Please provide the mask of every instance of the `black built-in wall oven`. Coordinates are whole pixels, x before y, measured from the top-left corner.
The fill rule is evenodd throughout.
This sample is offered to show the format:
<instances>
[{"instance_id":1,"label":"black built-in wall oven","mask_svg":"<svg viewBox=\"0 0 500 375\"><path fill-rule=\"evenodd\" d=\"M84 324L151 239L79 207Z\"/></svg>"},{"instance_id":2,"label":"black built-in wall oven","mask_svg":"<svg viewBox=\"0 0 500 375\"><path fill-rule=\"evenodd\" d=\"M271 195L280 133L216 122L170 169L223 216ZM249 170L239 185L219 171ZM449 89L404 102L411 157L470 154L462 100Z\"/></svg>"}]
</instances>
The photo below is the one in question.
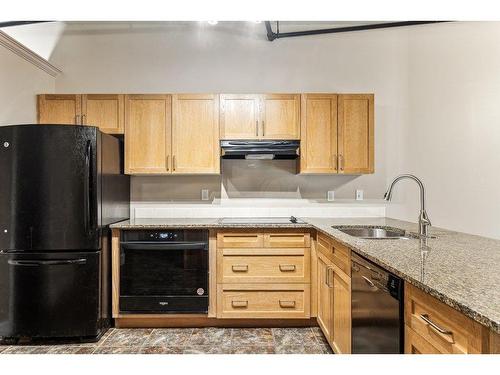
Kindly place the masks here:
<instances>
[{"instance_id":1,"label":"black built-in wall oven","mask_svg":"<svg viewBox=\"0 0 500 375\"><path fill-rule=\"evenodd\" d=\"M206 313L208 309L208 230L132 230L122 231L120 247L120 312L125 313Z\"/></svg>"}]
</instances>

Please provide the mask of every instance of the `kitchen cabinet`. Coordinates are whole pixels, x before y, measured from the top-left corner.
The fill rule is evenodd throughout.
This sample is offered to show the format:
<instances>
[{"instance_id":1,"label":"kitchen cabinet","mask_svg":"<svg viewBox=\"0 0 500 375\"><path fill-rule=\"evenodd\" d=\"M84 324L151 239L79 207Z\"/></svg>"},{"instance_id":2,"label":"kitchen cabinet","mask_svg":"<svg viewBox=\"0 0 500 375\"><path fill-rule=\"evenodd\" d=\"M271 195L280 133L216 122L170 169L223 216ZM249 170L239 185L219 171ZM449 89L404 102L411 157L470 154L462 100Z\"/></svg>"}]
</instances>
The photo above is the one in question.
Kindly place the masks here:
<instances>
[{"instance_id":1,"label":"kitchen cabinet","mask_svg":"<svg viewBox=\"0 0 500 375\"><path fill-rule=\"evenodd\" d=\"M370 94L303 94L301 100L302 104L301 115L301 164L300 173L325 174L337 173L342 174L365 174L374 172L374 96Z\"/></svg>"},{"instance_id":2,"label":"kitchen cabinet","mask_svg":"<svg viewBox=\"0 0 500 375\"><path fill-rule=\"evenodd\" d=\"M317 319L318 323L334 352L338 354L346 354L351 353L351 329L352 325L351 314L351 287L350 264L350 250L329 237L318 233L316 246L317 254Z\"/></svg>"},{"instance_id":3,"label":"kitchen cabinet","mask_svg":"<svg viewBox=\"0 0 500 375\"><path fill-rule=\"evenodd\" d=\"M126 95L125 102L125 173L132 174L161 174L170 173L172 161L170 157L171 153L172 134L171 123L171 95Z\"/></svg>"},{"instance_id":4,"label":"kitchen cabinet","mask_svg":"<svg viewBox=\"0 0 500 375\"><path fill-rule=\"evenodd\" d=\"M82 125L88 125L97 126L102 132L110 134L124 134L124 95L118 94L84 94L82 97Z\"/></svg>"},{"instance_id":5,"label":"kitchen cabinet","mask_svg":"<svg viewBox=\"0 0 500 375\"><path fill-rule=\"evenodd\" d=\"M247 231L221 231L217 233L217 318L277 318L281 319L296 318L306 319L310 317L310 264L311 260L310 247L310 233L298 231L260 231L249 230Z\"/></svg>"},{"instance_id":6,"label":"kitchen cabinet","mask_svg":"<svg viewBox=\"0 0 500 375\"><path fill-rule=\"evenodd\" d=\"M261 128L261 135L262 139L292 140L296 139L300 139L300 95L296 94L264 94L261 99L262 110L261 117L262 121Z\"/></svg>"},{"instance_id":7,"label":"kitchen cabinet","mask_svg":"<svg viewBox=\"0 0 500 375\"><path fill-rule=\"evenodd\" d=\"M258 140L267 139L289 140L300 139L300 94L220 94L220 120L221 124L220 139L236 140L239 139Z\"/></svg>"},{"instance_id":8,"label":"kitchen cabinet","mask_svg":"<svg viewBox=\"0 0 500 375\"><path fill-rule=\"evenodd\" d=\"M416 353L427 354L437 353L450 354L474 354L492 351L488 346L489 333L487 328L467 317L458 311L438 300L421 290L407 283L405 287L405 353L410 354Z\"/></svg>"},{"instance_id":9,"label":"kitchen cabinet","mask_svg":"<svg viewBox=\"0 0 500 375\"><path fill-rule=\"evenodd\" d=\"M220 94L220 139L232 140L255 139L259 137L260 105L260 95L230 94Z\"/></svg>"},{"instance_id":10,"label":"kitchen cabinet","mask_svg":"<svg viewBox=\"0 0 500 375\"><path fill-rule=\"evenodd\" d=\"M332 347L335 353L340 354L347 354L351 353L351 329L352 325L351 316L351 278L348 276L334 265L333 270L333 326L331 340Z\"/></svg>"},{"instance_id":11,"label":"kitchen cabinet","mask_svg":"<svg viewBox=\"0 0 500 375\"><path fill-rule=\"evenodd\" d=\"M338 135L339 173L350 174L366 174L374 172L374 96L369 94L338 95Z\"/></svg>"},{"instance_id":12,"label":"kitchen cabinet","mask_svg":"<svg viewBox=\"0 0 500 375\"><path fill-rule=\"evenodd\" d=\"M37 102L38 106L37 110L38 124L81 124L81 95L65 94L43 94L37 96Z\"/></svg>"},{"instance_id":13,"label":"kitchen cabinet","mask_svg":"<svg viewBox=\"0 0 500 375\"><path fill-rule=\"evenodd\" d=\"M317 322L331 346L332 331L333 329L333 301L334 297L333 292L332 269L333 271L332 262L321 253L318 253L317 264L317 291L318 295L317 302Z\"/></svg>"},{"instance_id":14,"label":"kitchen cabinet","mask_svg":"<svg viewBox=\"0 0 500 375\"><path fill-rule=\"evenodd\" d=\"M205 174L220 173L219 118L219 100L218 95L206 94L183 94L183 95L172 95L172 174L193 173L201 173Z\"/></svg>"},{"instance_id":15,"label":"kitchen cabinet","mask_svg":"<svg viewBox=\"0 0 500 375\"><path fill-rule=\"evenodd\" d=\"M304 94L301 99L302 105L301 116L301 150L300 173L338 173L338 168L337 159L338 155L337 146L337 95L333 94Z\"/></svg>"},{"instance_id":16,"label":"kitchen cabinet","mask_svg":"<svg viewBox=\"0 0 500 375\"><path fill-rule=\"evenodd\" d=\"M102 132L110 134L124 134L124 95L114 94L43 94L38 96L38 123L43 124L51 124L86 125L97 126Z\"/></svg>"},{"instance_id":17,"label":"kitchen cabinet","mask_svg":"<svg viewBox=\"0 0 500 375\"><path fill-rule=\"evenodd\" d=\"M201 94L165 95L126 95L125 106L125 159L126 173L135 174L176 174L219 173L220 164L219 159L218 96Z\"/></svg>"}]
</instances>

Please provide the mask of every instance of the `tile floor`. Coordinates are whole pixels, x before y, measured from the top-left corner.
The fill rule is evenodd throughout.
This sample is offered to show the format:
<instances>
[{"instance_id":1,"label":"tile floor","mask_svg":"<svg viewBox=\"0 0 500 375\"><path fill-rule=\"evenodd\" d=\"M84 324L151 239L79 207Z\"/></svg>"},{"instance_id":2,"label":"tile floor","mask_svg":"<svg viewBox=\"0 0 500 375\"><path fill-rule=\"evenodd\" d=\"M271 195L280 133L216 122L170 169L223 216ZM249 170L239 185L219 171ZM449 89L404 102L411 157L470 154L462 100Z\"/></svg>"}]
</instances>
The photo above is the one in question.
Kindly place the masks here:
<instances>
[{"instance_id":1,"label":"tile floor","mask_svg":"<svg viewBox=\"0 0 500 375\"><path fill-rule=\"evenodd\" d=\"M87 344L36 346L23 345L11 346L0 346L0 355L5 354L323 354L332 353L321 330L317 327L310 328L184 328L150 329L110 329L99 342Z\"/></svg>"}]
</instances>

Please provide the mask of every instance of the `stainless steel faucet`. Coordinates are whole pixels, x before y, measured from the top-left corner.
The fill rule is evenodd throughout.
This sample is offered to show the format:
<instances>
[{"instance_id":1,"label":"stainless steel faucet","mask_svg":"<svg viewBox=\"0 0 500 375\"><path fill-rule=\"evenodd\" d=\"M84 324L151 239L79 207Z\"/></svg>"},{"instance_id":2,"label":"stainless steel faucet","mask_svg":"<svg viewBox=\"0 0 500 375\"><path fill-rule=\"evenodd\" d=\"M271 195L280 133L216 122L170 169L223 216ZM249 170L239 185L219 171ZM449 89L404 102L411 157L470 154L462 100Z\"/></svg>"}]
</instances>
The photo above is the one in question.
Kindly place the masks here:
<instances>
[{"instance_id":1,"label":"stainless steel faucet","mask_svg":"<svg viewBox=\"0 0 500 375\"><path fill-rule=\"evenodd\" d=\"M387 201L390 201L392 197L392 191L395 184L399 181L407 178L415 181L419 185L420 191L420 202L421 206L420 211L418 222L419 222L419 235L421 236L428 237L428 227L432 225L427 215L425 207L425 189L423 184L421 180L415 176L410 174L404 174L398 176L394 179L384 195L384 199Z\"/></svg>"}]
</instances>

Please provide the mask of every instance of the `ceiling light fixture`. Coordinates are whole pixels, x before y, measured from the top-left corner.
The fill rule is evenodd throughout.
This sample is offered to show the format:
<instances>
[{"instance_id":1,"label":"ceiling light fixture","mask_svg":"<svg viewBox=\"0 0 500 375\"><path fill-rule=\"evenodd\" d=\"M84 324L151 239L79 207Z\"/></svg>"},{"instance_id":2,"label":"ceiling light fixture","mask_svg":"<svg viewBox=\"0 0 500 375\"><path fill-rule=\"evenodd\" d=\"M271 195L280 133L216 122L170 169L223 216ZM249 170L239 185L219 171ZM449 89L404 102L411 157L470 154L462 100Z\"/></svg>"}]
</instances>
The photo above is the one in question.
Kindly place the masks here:
<instances>
[{"instance_id":1,"label":"ceiling light fixture","mask_svg":"<svg viewBox=\"0 0 500 375\"><path fill-rule=\"evenodd\" d=\"M213 21L208 21L207 20L208 24L213 25L217 25L218 23L218 21L212 20Z\"/></svg>"}]
</instances>

